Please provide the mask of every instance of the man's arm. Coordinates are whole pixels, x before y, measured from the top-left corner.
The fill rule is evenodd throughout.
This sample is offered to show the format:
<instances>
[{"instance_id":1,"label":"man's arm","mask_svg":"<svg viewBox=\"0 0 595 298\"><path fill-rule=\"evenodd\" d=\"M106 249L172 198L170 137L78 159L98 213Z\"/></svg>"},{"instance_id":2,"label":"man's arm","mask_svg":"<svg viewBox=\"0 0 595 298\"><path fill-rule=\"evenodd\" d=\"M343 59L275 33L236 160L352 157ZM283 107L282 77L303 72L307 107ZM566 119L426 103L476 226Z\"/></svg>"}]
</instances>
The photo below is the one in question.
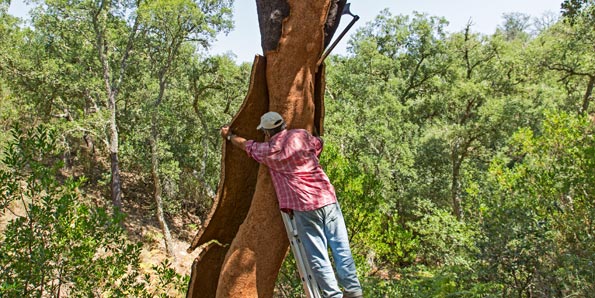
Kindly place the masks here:
<instances>
[{"instance_id":1,"label":"man's arm","mask_svg":"<svg viewBox=\"0 0 595 298\"><path fill-rule=\"evenodd\" d=\"M234 134L229 126L224 126L223 128L222 126L220 133L223 138L231 142L233 145L245 150L245 144L247 140L246 138L241 137Z\"/></svg>"},{"instance_id":2,"label":"man's arm","mask_svg":"<svg viewBox=\"0 0 595 298\"><path fill-rule=\"evenodd\" d=\"M242 149L243 150L245 150L245 144L247 140L245 138L232 134L230 138L231 143L236 146Z\"/></svg>"}]
</instances>

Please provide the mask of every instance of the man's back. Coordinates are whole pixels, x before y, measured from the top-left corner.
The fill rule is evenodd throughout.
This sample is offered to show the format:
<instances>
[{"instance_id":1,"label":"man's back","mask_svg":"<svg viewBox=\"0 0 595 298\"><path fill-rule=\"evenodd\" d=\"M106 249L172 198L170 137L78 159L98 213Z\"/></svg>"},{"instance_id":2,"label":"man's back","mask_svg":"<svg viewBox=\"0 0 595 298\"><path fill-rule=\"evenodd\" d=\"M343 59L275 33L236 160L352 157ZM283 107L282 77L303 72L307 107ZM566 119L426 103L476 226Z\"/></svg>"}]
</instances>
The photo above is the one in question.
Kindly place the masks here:
<instances>
[{"instance_id":1,"label":"man's back","mask_svg":"<svg viewBox=\"0 0 595 298\"><path fill-rule=\"evenodd\" d=\"M301 129L294 129L290 130L284 130L276 134L267 142L259 143L251 141L246 142L245 149L249 156L268 167L271 174L281 209L287 209L303 211L313 210L336 202L335 191L328 178L319 164L318 156L322 150L322 141L305 130Z\"/></svg>"}]
</instances>

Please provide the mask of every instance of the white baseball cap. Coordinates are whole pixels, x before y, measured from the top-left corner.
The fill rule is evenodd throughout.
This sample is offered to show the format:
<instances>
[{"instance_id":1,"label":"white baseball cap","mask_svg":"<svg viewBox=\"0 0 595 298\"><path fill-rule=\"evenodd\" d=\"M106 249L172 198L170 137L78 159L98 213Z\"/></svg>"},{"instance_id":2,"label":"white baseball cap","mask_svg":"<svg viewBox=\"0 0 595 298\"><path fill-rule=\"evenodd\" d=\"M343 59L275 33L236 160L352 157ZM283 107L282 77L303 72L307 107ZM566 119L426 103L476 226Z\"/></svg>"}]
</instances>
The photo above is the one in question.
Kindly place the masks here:
<instances>
[{"instance_id":1,"label":"white baseball cap","mask_svg":"<svg viewBox=\"0 0 595 298\"><path fill-rule=\"evenodd\" d=\"M284 123L284 121L281 115L276 112L267 112L261 116L261 120L259 125L258 125L256 129L258 130L265 129L273 129L280 126Z\"/></svg>"}]
</instances>

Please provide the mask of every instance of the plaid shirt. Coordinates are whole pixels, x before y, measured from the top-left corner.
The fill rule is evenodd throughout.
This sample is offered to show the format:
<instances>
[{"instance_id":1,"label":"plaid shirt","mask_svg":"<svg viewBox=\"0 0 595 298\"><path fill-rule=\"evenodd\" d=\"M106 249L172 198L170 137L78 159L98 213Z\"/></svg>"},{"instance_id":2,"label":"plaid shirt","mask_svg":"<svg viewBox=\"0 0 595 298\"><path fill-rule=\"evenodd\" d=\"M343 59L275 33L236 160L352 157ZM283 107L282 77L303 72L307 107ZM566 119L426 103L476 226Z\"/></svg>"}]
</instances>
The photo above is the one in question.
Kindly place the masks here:
<instances>
[{"instance_id":1,"label":"plaid shirt","mask_svg":"<svg viewBox=\"0 0 595 298\"><path fill-rule=\"evenodd\" d=\"M245 143L245 150L249 157L267 166L271 175L281 210L311 211L336 202L335 191L328 178L320 166L318 157L322 150L322 142L320 138L312 136L309 132L303 129L282 130L274 136L267 142L257 142L250 140Z\"/></svg>"}]
</instances>

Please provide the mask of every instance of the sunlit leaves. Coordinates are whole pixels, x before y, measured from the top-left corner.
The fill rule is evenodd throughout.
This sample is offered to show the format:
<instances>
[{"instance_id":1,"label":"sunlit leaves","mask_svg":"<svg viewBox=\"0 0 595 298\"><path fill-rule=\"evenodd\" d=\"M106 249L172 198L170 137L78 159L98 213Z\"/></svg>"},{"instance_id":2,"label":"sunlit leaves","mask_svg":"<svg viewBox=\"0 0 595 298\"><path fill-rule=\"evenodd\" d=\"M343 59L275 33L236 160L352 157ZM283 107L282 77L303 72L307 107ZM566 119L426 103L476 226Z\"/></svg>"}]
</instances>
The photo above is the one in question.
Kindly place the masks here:
<instances>
[{"instance_id":1,"label":"sunlit leaves","mask_svg":"<svg viewBox=\"0 0 595 298\"><path fill-rule=\"evenodd\" d=\"M136 282L135 278L140 274L135 271L138 261L140 245L128 242L120 223L122 218L118 216L113 217L101 209L90 208L85 201L80 188L85 178L58 180L58 174L63 164L56 158L56 136L54 132L40 126L32 130L25 131L15 128L12 141L8 143L5 157L1 165L8 170L0 172L0 212L4 217L9 211L14 218L8 221L0 247L0 264L3 269L0 275L0 294L7 297L36 296L59 296L61 292L67 291L75 295L89 296L93 293L104 293L114 289L116 281L121 282L118 287L125 291L130 289Z\"/></svg>"},{"instance_id":2,"label":"sunlit leaves","mask_svg":"<svg viewBox=\"0 0 595 298\"><path fill-rule=\"evenodd\" d=\"M493 162L483 190L476 193L484 196L483 229L486 239L479 242L486 268L483 272L491 278L501 280L507 293L519 293L527 290L523 284L530 288L544 288L569 294L588 293L589 285L580 282L590 277L585 265L595 260L595 252L589 244L595 236L591 228L586 228L595 218L592 202L595 159L595 141L593 137L593 124L586 118L578 118L565 113L549 113L543 124L543 131L537 135L526 129L521 130L511 137L509 158L497 158ZM559 271L554 264L568 264L561 267L572 266L577 270ZM578 282L579 286L569 286Z\"/></svg>"}]
</instances>

